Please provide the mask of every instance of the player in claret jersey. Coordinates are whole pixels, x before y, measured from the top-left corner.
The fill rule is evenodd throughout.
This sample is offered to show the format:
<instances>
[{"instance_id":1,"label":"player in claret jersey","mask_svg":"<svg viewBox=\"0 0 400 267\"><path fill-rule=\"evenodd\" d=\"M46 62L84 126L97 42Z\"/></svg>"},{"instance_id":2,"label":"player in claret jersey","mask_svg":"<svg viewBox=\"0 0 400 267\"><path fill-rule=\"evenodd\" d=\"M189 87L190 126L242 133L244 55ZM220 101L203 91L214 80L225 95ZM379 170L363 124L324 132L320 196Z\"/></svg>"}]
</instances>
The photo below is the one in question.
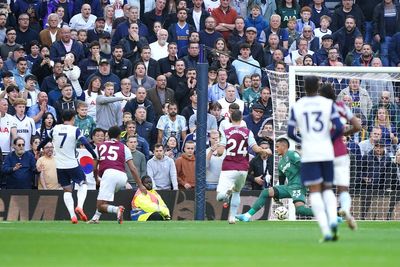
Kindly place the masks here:
<instances>
[{"instance_id":1,"label":"player in claret jersey","mask_svg":"<svg viewBox=\"0 0 400 267\"><path fill-rule=\"evenodd\" d=\"M351 197L349 193L350 177L350 160L347 152L347 148L343 141L342 135L333 142L335 156L334 163L334 184L336 185L339 196L340 207L339 214L345 218L350 229L355 230L358 228L355 220L350 211L351 207ZM343 134L346 135L351 135L361 130L361 125L357 118L352 113L350 109L341 101L336 101L336 97L334 89L331 84L323 84L320 89L320 95L325 97L334 101L340 117L343 123L350 123L352 127L347 127Z\"/></svg>"},{"instance_id":2,"label":"player in claret jersey","mask_svg":"<svg viewBox=\"0 0 400 267\"><path fill-rule=\"evenodd\" d=\"M121 142L119 141L121 132L120 128L118 126L109 127L108 134L110 139L97 146L98 155L99 155L98 163L95 167L95 177L97 177L97 173L101 178L99 193L97 199L97 210L102 213L113 213L117 214L118 223L122 224L123 218L124 207L119 205L119 207L108 204L110 202L114 201L114 193L125 187L127 184L127 176L125 172L125 164L126 162L139 188L143 193L147 192L140 179L136 168L133 163L132 156L130 149ZM98 222L98 218L95 217L91 219L94 223Z\"/></svg>"},{"instance_id":3,"label":"player in claret jersey","mask_svg":"<svg viewBox=\"0 0 400 267\"><path fill-rule=\"evenodd\" d=\"M234 110L231 115L232 126L221 133L221 139L219 147L217 149L218 154L222 155L226 149L226 156L223 161L221 173L217 188L217 200L227 202L230 198L230 208L228 220L230 224L234 224L236 219L237 211L240 201L240 192L245 183L249 166L248 148L252 148L255 153L265 153L271 155L272 153L270 149L264 149L257 145L253 133L248 128L240 126L242 118L242 114L240 110Z\"/></svg>"},{"instance_id":4,"label":"player in claret jersey","mask_svg":"<svg viewBox=\"0 0 400 267\"><path fill-rule=\"evenodd\" d=\"M78 222L76 215L77 213L82 221L87 221L87 217L83 210L84 201L85 201L87 193L87 187L85 175L77 160L76 145L78 141L90 152L95 160L97 159L96 154L87 140L82 134L79 128L74 126L74 121L75 111L71 110L64 110L62 116L63 124L56 125L50 132L48 137L38 146L38 150L45 146L48 142L52 140L54 145L58 181L64 190L64 202L70 214L72 223L75 224ZM73 182L80 185L77 194L78 201L77 206L74 211L74 201L72 196Z\"/></svg>"}]
</instances>

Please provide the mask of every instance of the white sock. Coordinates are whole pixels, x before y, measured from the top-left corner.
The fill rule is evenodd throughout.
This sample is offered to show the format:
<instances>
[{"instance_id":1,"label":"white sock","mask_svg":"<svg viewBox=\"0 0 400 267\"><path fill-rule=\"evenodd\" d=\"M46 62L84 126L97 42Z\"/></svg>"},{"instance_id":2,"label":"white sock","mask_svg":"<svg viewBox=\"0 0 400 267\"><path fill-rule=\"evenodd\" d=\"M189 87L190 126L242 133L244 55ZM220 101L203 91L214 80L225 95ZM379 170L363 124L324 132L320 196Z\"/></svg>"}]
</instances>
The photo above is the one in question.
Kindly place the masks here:
<instances>
[{"instance_id":1,"label":"white sock","mask_svg":"<svg viewBox=\"0 0 400 267\"><path fill-rule=\"evenodd\" d=\"M331 235L331 231L329 226L328 221L327 215L325 211L325 205L323 201L322 196L320 192L312 192L314 193L310 193L309 198L310 196L311 207L315 217L316 218L322 232L323 236Z\"/></svg>"},{"instance_id":2,"label":"white sock","mask_svg":"<svg viewBox=\"0 0 400 267\"><path fill-rule=\"evenodd\" d=\"M352 203L351 197L348 191L343 191L345 192L341 192L339 196L340 206L341 204L341 211L342 209L345 213L347 217L351 215L350 211L351 207L351 201Z\"/></svg>"},{"instance_id":3,"label":"white sock","mask_svg":"<svg viewBox=\"0 0 400 267\"><path fill-rule=\"evenodd\" d=\"M96 211L94 215L91 220L99 220L102 214L103 213L99 212L96 208Z\"/></svg>"},{"instance_id":4,"label":"white sock","mask_svg":"<svg viewBox=\"0 0 400 267\"><path fill-rule=\"evenodd\" d=\"M87 184L83 183L85 184L80 185L79 189L77 191L77 198L78 200L77 207L83 208L84 203L87 195Z\"/></svg>"},{"instance_id":5,"label":"white sock","mask_svg":"<svg viewBox=\"0 0 400 267\"><path fill-rule=\"evenodd\" d=\"M233 192L231 198L230 204L230 208L229 217L231 218L235 218L236 214L237 216L237 211L240 204L240 192Z\"/></svg>"},{"instance_id":6,"label":"white sock","mask_svg":"<svg viewBox=\"0 0 400 267\"><path fill-rule=\"evenodd\" d=\"M332 189L328 189L330 190L324 190L322 193L323 200L325 204L325 207L326 213L328 217L328 221L330 226L337 225L337 200L335 195Z\"/></svg>"},{"instance_id":7,"label":"white sock","mask_svg":"<svg viewBox=\"0 0 400 267\"><path fill-rule=\"evenodd\" d=\"M64 192L63 197L65 205L66 206L71 218L77 215L75 213L74 210L74 201L71 192Z\"/></svg>"},{"instance_id":8,"label":"white sock","mask_svg":"<svg viewBox=\"0 0 400 267\"><path fill-rule=\"evenodd\" d=\"M112 205L108 205L107 210L108 213L113 213L117 214L118 210L118 207Z\"/></svg>"}]
</instances>

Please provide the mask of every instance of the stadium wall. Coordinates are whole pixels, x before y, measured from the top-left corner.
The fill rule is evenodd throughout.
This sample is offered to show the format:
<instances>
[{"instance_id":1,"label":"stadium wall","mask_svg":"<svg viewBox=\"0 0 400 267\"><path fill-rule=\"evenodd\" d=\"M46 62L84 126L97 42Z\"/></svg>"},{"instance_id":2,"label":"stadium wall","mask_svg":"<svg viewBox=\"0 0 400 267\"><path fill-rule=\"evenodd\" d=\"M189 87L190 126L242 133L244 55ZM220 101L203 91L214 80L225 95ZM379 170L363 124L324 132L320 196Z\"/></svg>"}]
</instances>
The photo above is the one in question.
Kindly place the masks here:
<instances>
[{"instance_id":1,"label":"stadium wall","mask_svg":"<svg viewBox=\"0 0 400 267\"><path fill-rule=\"evenodd\" d=\"M0 221L18 221L41 220L45 221L60 220L70 220L69 216L63 201L63 192L55 190L44 191L24 190L0 190ZM193 220L195 213L195 191L158 191L170 209L173 220ZM206 191L206 220L227 220L229 209L224 209L221 202L216 201L216 191ZM119 191L115 196L115 202L126 207L125 220L130 220L131 200L133 196L134 192L130 190ZM241 193L241 205L238 212L247 211L258 197L260 191L245 191ZM88 191L87 199L84 206L86 214L90 217L95 213L96 206L97 191ZM252 218L257 219L268 219L271 201L267 200L266 208L261 210ZM101 217L102 220L115 220L115 216L106 214ZM76 201L76 193L74 193L74 198Z\"/></svg>"}]
</instances>

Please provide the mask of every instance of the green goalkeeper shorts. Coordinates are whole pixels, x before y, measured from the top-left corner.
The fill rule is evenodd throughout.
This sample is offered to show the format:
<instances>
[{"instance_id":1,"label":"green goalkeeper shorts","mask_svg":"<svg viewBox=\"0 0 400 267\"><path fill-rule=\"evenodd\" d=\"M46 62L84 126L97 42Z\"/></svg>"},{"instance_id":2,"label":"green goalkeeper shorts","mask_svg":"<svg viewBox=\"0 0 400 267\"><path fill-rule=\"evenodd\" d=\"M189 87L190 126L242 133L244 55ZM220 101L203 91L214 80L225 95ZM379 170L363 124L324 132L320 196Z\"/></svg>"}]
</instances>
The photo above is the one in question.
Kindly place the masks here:
<instances>
[{"instance_id":1,"label":"green goalkeeper shorts","mask_svg":"<svg viewBox=\"0 0 400 267\"><path fill-rule=\"evenodd\" d=\"M294 203L299 202L303 202L305 204L306 200L305 196L306 192L305 188L293 187L292 187L285 185L279 185L273 187L274 191L274 198L282 199L285 198L292 198L293 202Z\"/></svg>"}]
</instances>

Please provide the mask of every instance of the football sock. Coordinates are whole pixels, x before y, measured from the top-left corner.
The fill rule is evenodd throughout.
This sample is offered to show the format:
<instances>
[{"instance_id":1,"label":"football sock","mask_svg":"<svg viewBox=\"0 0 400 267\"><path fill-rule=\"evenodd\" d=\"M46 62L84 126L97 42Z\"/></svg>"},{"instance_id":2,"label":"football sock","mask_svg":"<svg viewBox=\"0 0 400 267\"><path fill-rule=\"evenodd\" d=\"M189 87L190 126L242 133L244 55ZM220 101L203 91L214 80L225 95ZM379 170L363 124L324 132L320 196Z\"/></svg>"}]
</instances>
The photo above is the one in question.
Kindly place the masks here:
<instances>
[{"instance_id":1,"label":"football sock","mask_svg":"<svg viewBox=\"0 0 400 267\"><path fill-rule=\"evenodd\" d=\"M108 205L107 208L107 212L109 213L113 213L117 214L118 210L118 207L112 205Z\"/></svg>"},{"instance_id":2,"label":"football sock","mask_svg":"<svg viewBox=\"0 0 400 267\"><path fill-rule=\"evenodd\" d=\"M103 213L99 212L96 208L96 211L92 218L92 220L99 220L102 214Z\"/></svg>"},{"instance_id":3,"label":"football sock","mask_svg":"<svg viewBox=\"0 0 400 267\"><path fill-rule=\"evenodd\" d=\"M345 212L346 216L350 216L351 200L351 199L350 195L348 191L344 191L346 192L341 192L339 196L340 203L341 207L341 211L342 210Z\"/></svg>"},{"instance_id":4,"label":"football sock","mask_svg":"<svg viewBox=\"0 0 400 267\"><path fill-rule=\"evenodd\" d=\"M308 216L312 216L314 215L312 209L307 207L303 205L304 206L299 206L295 208L296 212L296 215Z\"/></svg>"},{"instance_id":5,"label":"football sock","mask_svg":"<svg viewBox=\"0 0 400 267\"><path fill-rule=\"evenodd\" d=\"M237 215L237 211L240 204L240 192L233 192L232 195L230 203L230 209L229 216L231 217L235 217Z\"/></svg>"},{"instance_id":6,"label":"football sock","mask_svg":"<svg viewBox=\"0 0 400 267\"><path fill-rule=\"evenodd\" d=\"M75 213L74 210L74 201L72 197L72 193L70 192L64 192L63 197L65 205L66 206L71 218L77 215Z\"/></svg>"},{"instance_id":7,"label":"football sock","mask_svg":"<svg viewBox=\"0 0 400 267\"><path fill-rule=\"evenodd\" d=\"M83 208L84 203L87 195L87 184L85 183L83 183L79 188L77 191L77 207Z\"/></svg>"},{"instance_id":8,"label":"football sock","mask_svg":"<svg viewBox=\"0 0 400 267\"><path fill-rule=\"evenodd\" d=\"M325 205L323 201L322 196L320 192L313 192L309 195L312 208L312 210L317 221L320 227L321 231L324 236L330 235L332 234L330 228L328 224L328 220L327 215L325 211Z\"/></svg>"},{"instance_id":9,"label":"football sock","mask_svg":"<svg viewBox=\"0 0 400 267\"><path fill-rule=\"evenodd\" d=\"M269 192L268 189L263 189L261 193L256 201L252 206L250 210L247 212L251 215L253 215L257 212L263 207L265 206L266 201L269 196Z\"/></svg>"},{"instance_id":10,"label":"football sock","mask_svg":"<svg viewBox=\"0 0 400 267\"><path fill-rule=\"evenodd\" d=\"M330 226L337 225L337 200L335 195L332 189L327 189L329 190L324 190L322 193L323 200L325 204L325 208L329 223Z\"/></svg>"},{"instance_id":11,"label":"football sock","mask_svg":"<svg viewBox=\"0 0 400 267\"><path fill-rule=\"evenodd\" d=\"M217 201L224 201L226 198L226 194L224 193L218 192L217 195Z\"/></svg>"}]
</instances>

